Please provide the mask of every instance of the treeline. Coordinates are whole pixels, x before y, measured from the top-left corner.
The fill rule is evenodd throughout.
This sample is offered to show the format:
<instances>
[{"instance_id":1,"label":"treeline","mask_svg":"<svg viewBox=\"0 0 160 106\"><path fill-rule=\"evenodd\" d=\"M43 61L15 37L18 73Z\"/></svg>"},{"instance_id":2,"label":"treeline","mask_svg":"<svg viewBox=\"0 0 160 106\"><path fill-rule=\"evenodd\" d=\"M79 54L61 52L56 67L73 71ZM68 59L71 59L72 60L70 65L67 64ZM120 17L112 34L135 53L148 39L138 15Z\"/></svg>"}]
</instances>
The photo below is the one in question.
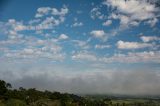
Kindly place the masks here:
<instances>
[{"instance_id":1,"label":"treeline","mask_svg":"<svg viewBox=\"0 0 160 106\"><path fill-rule=\"evenodd\" d=\"M140 103L135 102L128 104L124 102L120 103L117 103L112 100L108 98L98 100L89 98L82 97L72 94L56 92L45 91L41 91L37 90L34 88L26 89L22 87L21 87L18 89L12 89L12 88L11 84L4 82L6 81L0 80L0 106L160 106L152 102Z\"/></svg>"},{"instance_id":2,"label":"treeline","mask_svg":"<svg viewBox=\"0 0 160 106\"><path fill-rule=\"evenodd\" d=\"M11 84L4 82L6 81L0 80L0 102L5 104L9 101L10 106L14 106L14 105L10 103L18 104L13 101L20 103L23 106L107 106L104 103L104 102L90 100L83 97L78 96L73 94L63 93L58 92L44 91L40 91L34 88L26 89L22 87L21 87L18 89L10 89L12 88ZM19 106L21 105L16 105Z\"/></svg>"}]
</instances>

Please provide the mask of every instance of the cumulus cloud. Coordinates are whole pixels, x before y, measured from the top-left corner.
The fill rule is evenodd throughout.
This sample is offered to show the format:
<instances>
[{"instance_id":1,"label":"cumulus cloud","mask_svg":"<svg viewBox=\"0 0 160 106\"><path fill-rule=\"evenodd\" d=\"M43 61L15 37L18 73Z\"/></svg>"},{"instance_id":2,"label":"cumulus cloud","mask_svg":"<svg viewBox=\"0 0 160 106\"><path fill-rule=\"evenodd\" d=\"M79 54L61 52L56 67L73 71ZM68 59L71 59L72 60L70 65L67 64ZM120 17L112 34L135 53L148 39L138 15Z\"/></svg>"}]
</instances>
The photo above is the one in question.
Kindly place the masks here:
<instances>
[{"instance_id":1,"label":"cumulus cloud","mask_svg":"<svg viewBox=\"0 0 160 106\"><path fill-rule=\"evenodd\" d=\"M92 64L103 63L101 64L116 63L131 63L129 64L134 63L160 63L160 51L151 51L135 52L129 52L125 54L120 53L116 53L111 56L99 56L91 52L85 51L78 51L80 52L75 52L72 54L72 58L74 61L78 61L89 62ZM101 49L103 48L98 48Z\"/></svg>"},{"instance_id":2,"label":"cumulus cloud","mask_svg":"<svg viewBox=\"0 0 160 106\"><path fill-rule=\"evenodd\" d=\"M47 47L43 47L41 48L25 48L22 50L9 50L4 53L3 57L17 59L31 59L35 58L33 59L43 58L50 59L54 61L60 61L64 60L65 56L66 55L60 52L56 51L58 48L52 47L51 48Z\"/></svg>"},{"instance_id":3,"label":"cumulus cloud","mask_svg":"<svg viewBox=\"0 0 160 106\"><path fill-rule=\"evenodd\" d=\"M55 8L47 7L41 7L37 9L37 13L36 13L35 17L38 18L42 17L46 15L57 15L55 16L59 15L57 16L62 16L66 15L69 11L69 10L66 6L62 6L64 7L59 10Z\"/></svg>"},{"instance_id":4,"label":"cumulus cloud","mask_svg":"<svg viewBox=\"0 0 160 106\"><path fill-rule=\"evenodd\" d=\"M53 29L56 25L57 26L65 21L65 16L68 14L69 10L66 6L63 6L60 10L60 11L55 8L47 7L41 7L37 9L37 12L35 16L36 18L24 23L23 21L18 21L14 19L8 19L8 22L3 22L3 26L0 27L4 27L3 30L8 34L12 35L16 35L19 33L17 32L25 31L29 31L31 30L36 31L40 31L49 29ZM14 37L16 36L12 36L10 37Z\"/></svg>"},{"instance_id":5,"label":"cumulus cloud","mask_svg":"<svg viewBox=\"0 0 160 106\"><path fill-rule=\"evenodd\" d=\"M58 15L62 16L66 15L69 11L69 9L65 6L64 5L62 9L61 7L61 11L59 13L58 10L56 8L52 8L52 15Z\"/></svg>"},{"instance_id":6,"label":"cumulus cloud","mask_svg":"<svg viewBox=\"0 0 160 106\"><path fill-rule=\"evenodd\" d=\"M0 41L0 47L6 48L8 49L5 49L1 50L1 55L0 57L6 58L23 59L30 59L34 58L36 59L41 58L45 58L50 59L54 61L62 61L65 57L65 53L62 53L62 49L61 45L57 43L58 41L58 39L42 39L35 37L23 36L21 37L12 39L8 39L3 41ZM14 49L8 47L11 46L11 45L15 47Z\"/></svg>"},{"instance_id":7,"label":"cumulus cloud","mask_svg":"<svg viewBox=\"0 0 160 106\"><path fill-rule=\"evenodd\" d=\"M136 23L136 25L143 21L149 20L148 21L149 24L150 22L151 26L153 26L159 21L155 19L159 14L160 12L158 7L156 7L155 3L151 3L150 1L144 0L106 0L103 4L113 8L114 9L116 10L111 14L111 18L114 19L119 19L120 21L121 26L124 27L128 27L130 25L135 25L131 23L134 23L132 22Z\"/></svg>"},{"instance_id":8,"label":"cumulus cloud","mask_svg":"<svg viewBox=\"0 0 160 106\"><path fill-rule=\"evenodd\" d=\"M94 19L99 18L97 19L101 19L101 20L105 18L105 15L101 13L103 12L100 12L100 7L96 7L92 9L90 13L91 14L91 18Z\"/></svg>"},{"instance_id":9,"label":"cumulus cloud","mask_svg":"<svg viewBox=\"0 0 160 106\"><path fill-rule=\"evenodd\" d=\"M51 9L50 7L41 7L37 9L37 13L38 12L35 16L36 18L41 17L48 14Z\"/></svg>"},{"instance_id":10,"label":"cumulus cloud","mask_svg":"<svg viewBox=\"0 0 160 106\"><path fill-rule=\"evenodd\" d=\"M108 57L103 57L99 59L99 61L109 63L118 63L116 62L121 63L160 63L160 51L151 51L147 52L149 51L145 51L143 52L130 52L126 54L119 54L121 53L117 54L112 55L114 56Z\"/></svg>"},{"instance_id":11,"label":"cumulus cloud","mask_svg":"<svg viewBox=\"0 0 160 106\"><path fill-rule=\"evenodd\" d=\"M146 23L150 25L152 27L153 27L158 23L158 19L156 18L151 19L153 20L148 20Z\"/></svg>"},{"instance_id":12,"label":"cumulus cloud","mask_svg":"<svg viewBox=\"0 0 160 106\"><path fill-rule=\"evenodd\" d=\"M106 26L108 26L112 24L112 21L110 20L108 20L101 25Z\"/></svg>"},{"instance_id":13,"label":"cumulus cloud","mask_svg":"<svg viewBox=\"0 0 160 106\"><path fill-rule=\"evenodd\" d=\"M77 23L79 22L75 22L72 26L74 27L78 27L83 26L83 23L81 22Z\"/></svg>"},{"instance_id":14,"label":"cumulus cloud","mask_svg":"<svg viewBox=\"0 0 160 106\"><path fill-rule=\"evenodd\" d=\"M96 38L106 41L107 39L107 34L102 30L94 30L90 32L91 35Z\"/></svg>"},{"instance_id":15,"label":"cumulus cloud","mask_svg":"<svg viewBox=\"0 0 160 106\"><path fill-rule=\"evenodd\" d=\"M154 36L141 36L141 40L144 42L149 42L153 41L160 40L160 37Z\"/></svg>"},{"instance_id":16,"label":"cumulus cloud","mask_svg":"<svg viewBox=\"0 0 160 106\"><path fill-rule=\"evenodd\" d=\"M64 40L70 38L65 34L61 34L59 37L60 40Z\"/></svg>"},{"instance_id":17,"label":"cumulus cloud","mask_svg":"<svg viewBox=\"0 0 160 106\"><path fill-rule=\"evenodd\" d=\"M25 31L40 31L49 29L53 29L54 27L59 25L59 24L63 23L65 19L64 17L60 17L56 18L52 16L51 17L47 17L42 20L32 20L27 23L23 23L23 21L17 21L14 19L9 19L8 22L4 23L6 22L3 23L4 31L6 34L11 35L18 35L18 32Z\"/></svg>"},{"instance_id":18,"label":"cumulus cloud","mask_svg":"<svg viewBox=\"0 0 160 106\"><path fill-rule=\"evenodd\" d=\"M7 21L4 25L5 28L5 25L7 30L7 27L12 29L13 30L9 30L16 33L18 31L27 30L28 29L27 26L26 27L22 21L17 21L14 19L9 19L8 22Z\"/></svg>"},{"instance_id":19,"label":"cumulus cloud","mask_svg":"<svg viewBox=\"0 0 160 106\"><path fill-rule=\"evenodd\" d=\"M50 59L54 61L62 61L64 59L64 55L60 53L61 54L56 53L48 52L50 51L44 52L43 50L31 49L25 49L21 51L19 50L14 51L12 52L11 50L11 53L7 53L5 56L9 58L16 58L14 59L19 58L31 59L36 58L34 59L42 58L46 58Z\"/></svg>"},{"instance_id":20,"label":"cumulus cloud","mask_svg":"<svg viewBox=\"0 0 160 106\"><path fill-rule=\"evenodd\" d=\"M39 26L42 26L43 28L43 26L47 28L52 28L52 26L56 26L60 24L62 21L63 23L63 18L62 20L60 19L56 19L53 17L47 17L44 21L43 20Z\"/></svg>"},{"instance_id":21,"label":"cumulus cloud","mask_svg":"<svg viewBox=\"0 0 160 106\"><path fill-rule=\"evenodd\" d=\"M117 48L120 49L138 49L150 47L153 47L153 44L146 43L132 42L125 42L120 40L120 41L117 42Z\"/></svg>"},{"instance_id":22,"label":"cumulus cloud","mask_svg":"<svg viewBox=\"0 0 160 106\"><path fill-rule=\"evenodd\" d=\"M73 43L76 48L79 48L83 50L85 49L89 49L90 47L90 46L87 41L77 40L72 40Z\"/></svg>"},{"instance_id":23,"label":"cumulus cloud","mask_svg":"<svg viewBox=\"0 0 160 106\"><path fill-rule=\"evenodd\" d=\"M51 29L52 28L55 26L57 26L65 20L62 18L56 19L53 17L46 17L43 21L36 19L38 20L32 20L27 23L25 23L22 21L17 21L14 19L9 19L8 22L2 24L4 25L5 29L9 29L5 32L7 32L7 34L12 34L10 35L16 34L21 31L37 30ZM34 22L34 26L33 24Z\"/></svg>"},{"instance_id":24,"label":"cumulus cloud","mask_svg":"<svg viewBox=\"0 0 160 106\"><path fill-rule=\"evenodd\" d=\"M23 58L27 59L36 58L44 58L51 59L54 61L62 61L65 57L65 53L63 53L61 52L62 48L57 42L60 40L69 38L68 37L68 36L63 34L58 38L57 39L53 38L49 39L46 37L50 35L44 34L45 38L41 39L38 37L33 35L38 32L38 31L42 33L44 31L42 30L47 30L52 29L65 21L65 16L68 12L69 11L67 7L65 6L63 6L59 11L55 8L47 7L38 8L36 13L42 16L38 16L36 19L32 19L29 21L24 22L22 19L22 21L18 21L14 19L8 19L8 21L6 22L0 22L1 34L2 32L6 39L0 41L0 48L6 48L8 49L3 49L3 51L1 51L1 55L0 57L13 58ZM27 31L30 33L25 33L22 31ZM36 31L34 32L29 32L31 31ZM14 46L15 48L13 49L12 47Z\"/></svg>"},{"instance_id":25,"label":"cumulus cloud","mask_svg":"<svg viewBox=\"0 0 160 106\"><path fill-rule=\"evenodd\" d=\"M70 26L73 27L79 27L84 25L84 23L82 22L78 22L78 18L76 17L74 17L74 21L73 25Z\"/></svg>"}]
</instances>

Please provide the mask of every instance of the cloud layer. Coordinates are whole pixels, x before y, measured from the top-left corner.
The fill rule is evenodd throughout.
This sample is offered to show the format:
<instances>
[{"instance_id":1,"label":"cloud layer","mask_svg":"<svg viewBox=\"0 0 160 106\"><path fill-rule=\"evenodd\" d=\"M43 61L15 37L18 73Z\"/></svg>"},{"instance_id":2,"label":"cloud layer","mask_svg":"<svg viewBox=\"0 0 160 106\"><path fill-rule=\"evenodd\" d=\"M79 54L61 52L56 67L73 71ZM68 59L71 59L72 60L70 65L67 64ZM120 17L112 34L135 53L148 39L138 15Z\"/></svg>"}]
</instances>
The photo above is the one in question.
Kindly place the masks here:
<instances>
[{"instance_id":1,"label":"cloud layer","mask_svg":"<svg viewBox=\"0 0 160 106\"><path fill-rule=\"evenodd\" d=\"M76 67L72 66L72 68L67 66L68 67L59 67L55 65L50 65L47 67L43 67L45 66L44 64L40 66L36 67L35 63L26 63L32 67L30 67L26 68L22 66L18 68L14 66L18 64L20 64L19 65L23 63L16 63L18 62L13 63L5 64L5 62L0 62L3 66L0 71L1 72L0 77L12 83L14 87L21 87L19 86L28 87L35 87L42 90L46 89L50 90L54 90L63 92L67 92L81 94L97 94L95 93L102 94L117 94L138 95L143 95L147 94L152 95L156 95L160 94L159 87L160 89L160 74L158 70L159 69L153 68L153 71L148 70L147 67L145 68L134 70L129 70L118 68L120 69L114 69L114 70L104 68L103 70L101 69L91 68L83 70L79 71ZM10 65L10 67L6 68L5 65ZM3 67L4 68L6 69L2 71ZM34 64L35 65L30 65L30 64Z\"/></svg>"}]
</instances>

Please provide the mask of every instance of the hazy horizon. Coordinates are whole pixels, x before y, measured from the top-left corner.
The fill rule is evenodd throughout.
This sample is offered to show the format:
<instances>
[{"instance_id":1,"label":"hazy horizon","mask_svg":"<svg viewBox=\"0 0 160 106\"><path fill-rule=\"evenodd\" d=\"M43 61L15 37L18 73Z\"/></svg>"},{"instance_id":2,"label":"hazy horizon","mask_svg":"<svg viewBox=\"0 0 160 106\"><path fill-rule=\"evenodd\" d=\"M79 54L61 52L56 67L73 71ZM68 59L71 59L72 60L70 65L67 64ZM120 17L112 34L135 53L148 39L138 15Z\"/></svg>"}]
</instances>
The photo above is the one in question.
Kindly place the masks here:
<instances>
[{"instance_id":1,"label":"hazy horizon","mask_svg":"<svg viewBox=\"0 0 160 106\"><path fill-rule=\"evenodd\" d=\"M22 87L29 88L34 88L42 90L58 91L79 94L109 94L132 95L160 95L160 0L76 0L5 0L1 0L0 3L0 79L4 80L12 84L14 88Z\"/></svg>"}]
</instances>

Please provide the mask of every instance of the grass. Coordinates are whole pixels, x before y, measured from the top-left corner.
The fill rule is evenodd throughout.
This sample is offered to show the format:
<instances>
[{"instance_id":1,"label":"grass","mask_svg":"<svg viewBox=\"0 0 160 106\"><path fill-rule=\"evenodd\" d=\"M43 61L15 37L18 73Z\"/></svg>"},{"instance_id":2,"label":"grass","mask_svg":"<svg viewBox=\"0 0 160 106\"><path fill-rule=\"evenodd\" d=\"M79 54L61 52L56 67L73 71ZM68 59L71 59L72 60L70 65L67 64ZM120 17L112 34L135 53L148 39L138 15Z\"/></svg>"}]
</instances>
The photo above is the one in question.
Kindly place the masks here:
<instances>
[{"instance_id":1,"label":"grass","mask_svg":"<svg viewBox=\"0 0 160 106\"><path fill-rule=\"evenodd\" d=\"M26 103L20 100L15 99L11 99L5 102L1 100L0 102L0 106L27 106Z\"/></svg>"}]
</instances>

